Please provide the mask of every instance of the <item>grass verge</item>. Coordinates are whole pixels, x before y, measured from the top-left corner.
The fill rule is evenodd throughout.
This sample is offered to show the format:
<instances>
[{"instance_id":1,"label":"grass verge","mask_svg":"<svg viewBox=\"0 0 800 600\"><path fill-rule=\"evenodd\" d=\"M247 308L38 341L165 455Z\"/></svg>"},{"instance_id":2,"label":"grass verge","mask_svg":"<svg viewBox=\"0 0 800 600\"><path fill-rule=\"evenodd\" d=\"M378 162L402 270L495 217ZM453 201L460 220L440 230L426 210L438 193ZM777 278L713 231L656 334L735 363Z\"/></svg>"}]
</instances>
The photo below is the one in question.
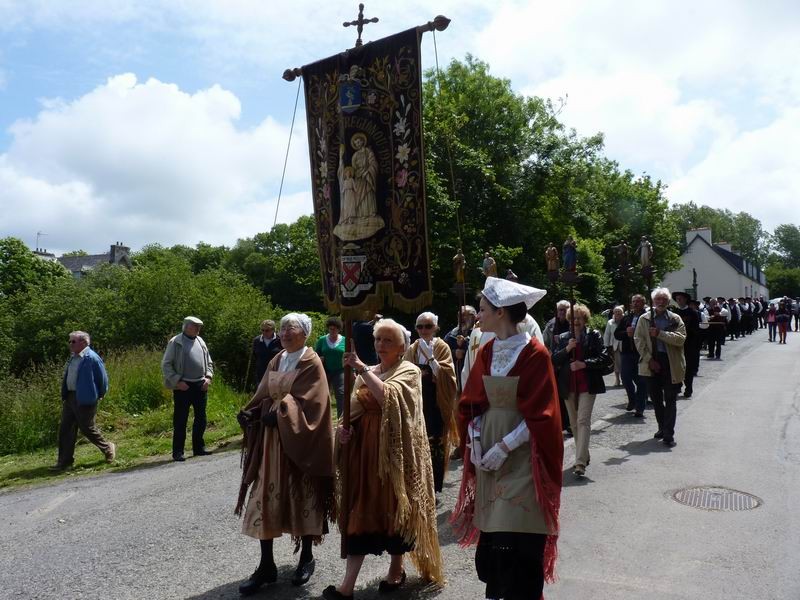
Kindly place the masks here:
<instances>
[{"instance_id":1,"label":"grass verge","mask_svg":"<svg viewBox=\"0 0 800 600\"><path fill-rule=\"evenodd\" d=\"M63 365L53 365L31 372L22 379L9 379L0 381L0 490L107 471L117 471L171 460L172 420L172 405L171 392L163 388L159 367L161 352L142 349L134 349L109 356L106 360L110 383L109 392L98 407L97 423L105 437L117 445L117 458L113 464L105 463L103 455L79 433L73 469L56 474L48 469L57 459L57 433L61 407L59 393ZM235 416L248 399L246 394L238 393L224 383L221 377L216 377L209 390L205 440L208 447L222 449L239 448L240 430ZM190 445L192 416L190 413L187 441Z\"/></svg>"}]
</instances>

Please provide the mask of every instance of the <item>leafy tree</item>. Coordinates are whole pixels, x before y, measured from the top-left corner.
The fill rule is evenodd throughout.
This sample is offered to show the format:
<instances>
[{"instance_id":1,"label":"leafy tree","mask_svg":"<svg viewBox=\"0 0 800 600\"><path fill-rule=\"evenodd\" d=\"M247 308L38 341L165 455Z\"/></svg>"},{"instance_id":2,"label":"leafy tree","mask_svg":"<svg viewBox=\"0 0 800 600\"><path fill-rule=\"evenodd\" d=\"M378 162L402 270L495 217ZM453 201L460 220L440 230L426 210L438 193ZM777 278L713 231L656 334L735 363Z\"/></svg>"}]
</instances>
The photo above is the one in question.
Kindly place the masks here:
<instances>
[{"instance_id":1,"label":"leafy tree","mask_svg":"<svg viewBox=\"0 0 800 600\"><path fill-rule=\"evenodd\" d=\"M63 253L63 257L79 257L88 256L88 252L82 249L77 249L79 250L74 250Z\"/></svg>"},{"instance_id":2,"label":"leafy tree","mask_svg":"<svg viewBox=\"0 0 800 600\"><path fill-rule=\"evenodd\" d=\"M0 297L6 297L25 292L34 285L48 285L60 279L70 277L69 273L60 263L39 258L19 239L11 237L0 239Z\"/></svg>"},{"instance_id":3,"label":"leafy tree","mask_svg":"<svg viewBox=\"0 0 800 600\"><path fill-rule=\"evenodd\" d=\"M774 263L766 266L765 273L769 287L771 297L777 297L786 295L792 298L800 298L800 267L789 268L779 263Z\"/></svg>"},{"instance_id":4,"label":"leafy tree","mask_svg":"<svg viewBox=\"0 0 800 600\"><path fill-rule=\"evenodd\" d=\"M451 261L460 244L467 259L467 285L478 290L483 283L479 272L483 251L491 251L498 263L499 274L511 266L524 281L563 295L567 290L548 286L542 252L550 241L559 247L570 233L579 241L580 270L587 275L578 293L593 305L605 305L612 297L621 298L623 289L642 289L640 277L626 285L610 279L605 264L615 265L613 246L624 238L633 249L641 235L647 234L657 249L654 261L658 274L677 268L679 257L677 220L670 218L662 183L634 175L602 156L603 140L601 133L585 138L564 127L558 120L559 107L543 98L527 98L514 93L508 80L492 77L486 64L468 56L464 62L454 61L440 75L430 71L424 88L427 166L426 176L432 268L437 309L448 310L453 305ZM505 249L523 249L520 254L508 255Z\"/></svg>"},{"instance_id":5,"label":"leafy tree","mask_svg":"<svg viewBox=\"0 0 800 600\"><path fill-rule=\"evenodd\" d=\"M278 224L269 232L258 234L252 238L239 240L227 257L225 266L244 275L250 283L263 291L275 304L300 310L324 310L321 295L320 264L316 239L314 216L303 216L290 225Z\"/></svg>"},{"instance_id":6,"label":"leafy tree","mask_svg":"<svg viewBox=\"0 0 800 600\"><path fill-rule=\"evenodd\" d=\"M782 263L787 267L800 267L800 228L792 224L782 224L776 227L772 237L773 247Z\"/></svg>"},{"instance_id":7,"label":"leafy tree","mask_svg":"<svg viewBox=\"0 0 800 600\"><path fill-rule=\"evenodd\" d=\"M190 261L194 273L197 274L208 269L213 269L222 266L229 252L228 248L224 246L213 246L201 241L196 247L191 256Z\"/></svg>"}]
</instances>

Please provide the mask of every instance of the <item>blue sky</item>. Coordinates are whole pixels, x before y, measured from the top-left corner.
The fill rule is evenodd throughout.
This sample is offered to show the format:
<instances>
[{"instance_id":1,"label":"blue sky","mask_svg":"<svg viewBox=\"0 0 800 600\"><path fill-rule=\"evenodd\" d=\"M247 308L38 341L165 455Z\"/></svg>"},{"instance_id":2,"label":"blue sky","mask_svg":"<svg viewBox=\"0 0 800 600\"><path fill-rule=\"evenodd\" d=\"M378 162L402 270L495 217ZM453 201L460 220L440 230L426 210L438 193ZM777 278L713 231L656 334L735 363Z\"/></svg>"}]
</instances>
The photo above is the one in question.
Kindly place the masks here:
<instances>
[{"instance_id":1,"label":"blue sky","mask_svg":"<svg viewBox=\"0 0 800 600\"><path fill-rule=\"evenodd\" d=\"M279 77L284 69L325 57L352 45L356 33L340 24L355 17L358 3L296 1L280 8L261 0L48 0L0 0L0 225L0 237L15 235L33 246L37 230L48 234L43 245L57 252L79 248L98 253L117 239L138 248L147 243L232 243L271 227L296 89ZM390 2L367 2L367 16L378 15L382 22L365 28L365 40L375 39L445 14L453 19L452 26L438 37L440 63L470 53L490 63L494 75L509 78L518 93L568 99L561 118L584 135L604 131L607 155L636 173L647 173L666 182L671 202L689 201L750 212L770 230L779 223L800 221L800 152L800 4L788 1L683 2L615 0L573 2L461 0ZM278 221L289 222L312 210L301 99ZM424 67L433 67L433 38L427 33L423 40Z\"/></svg>"}]
</instances>

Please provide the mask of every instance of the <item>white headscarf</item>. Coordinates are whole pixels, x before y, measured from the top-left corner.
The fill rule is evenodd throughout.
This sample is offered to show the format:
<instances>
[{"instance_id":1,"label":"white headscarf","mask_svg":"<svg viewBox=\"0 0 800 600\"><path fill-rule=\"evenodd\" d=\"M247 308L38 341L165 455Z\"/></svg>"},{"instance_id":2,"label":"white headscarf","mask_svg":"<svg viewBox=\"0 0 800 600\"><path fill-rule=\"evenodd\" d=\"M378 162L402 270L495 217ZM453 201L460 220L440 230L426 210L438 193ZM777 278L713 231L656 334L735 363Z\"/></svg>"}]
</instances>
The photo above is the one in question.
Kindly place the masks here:
<instances>
[{"instance_id":1,"label":"white headscarf","mask_svg":"<svg viewBox=\"0 0 800 600\"><path fill-rule=\"evenodd\" d=\"M281 318L280 324L281 328L288 323L300 325L299 326L303 331L306 338L310 335L312 328L312 323L310 318L306 314L300 313L290 313Z\"/></svg>"}]
</instances>

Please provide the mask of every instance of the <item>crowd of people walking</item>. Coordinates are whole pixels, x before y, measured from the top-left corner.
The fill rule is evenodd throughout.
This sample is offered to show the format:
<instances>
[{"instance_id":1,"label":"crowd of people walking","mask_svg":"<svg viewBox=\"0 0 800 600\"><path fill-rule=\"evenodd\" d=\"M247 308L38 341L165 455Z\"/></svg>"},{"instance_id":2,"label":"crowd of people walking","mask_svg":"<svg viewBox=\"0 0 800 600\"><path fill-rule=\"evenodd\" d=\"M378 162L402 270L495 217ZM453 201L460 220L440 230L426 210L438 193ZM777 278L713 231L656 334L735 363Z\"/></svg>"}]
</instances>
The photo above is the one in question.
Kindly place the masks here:
<instances>
[{"instance_id":1,"label":"crowd of people walking","mask_svg":"<svg viewBox=\"0 0 800 600\"><path fill-rule=\"evenodd\" d=\"M242 473L234 511L242 517L242 533L259 541L260 555L255 571L238 588L246 596L279 578L272 542L286 533L294 540L299 557L291 581L300 587L315 573L314 545L321 543L333 523L338 524L346 557L342 579L324 589L324 599L351 599L365 556L390 554L389 567L378 591L388 593L406 584L406 554L423 580L444 583L436 514L449 460L463 459L460 490L450 521L462 544L476 544L475 567L488 599L540 598L544 582L554 579L565 437L575 437L574 477L584 478L589 467L592 413L597 395L606 393L606 375L626 391L626 412L643 419L649 398L658 426L653 435L669 448L676 446L677 396L691 398L703 351L709 360L720 360L725 343L767 329L768 341L785 344L794 318L797 331L797 304L788 298L768 303L764 299L708 297L696 302L685 292L656 288L647 299L639 293L609 310L603 332L593 328L589 307L561 299L543 330L528 312L546 293L511 280L488 276L476 308L461 306L459 325L440 339L438 315L425 311L415 318L416 340L400 322L378 316L355 326L352 341L344 339L342 320L332 316L326 323L328 331L309 346L312 322L306 314L287 313L278 324L265 319L251 346L257 390L237 417L243 432ZM181 332L169 340L161 365L165 386L172 391L174 404L172 458L182 463L189 412L194 411L191 440L194 456L211 454L204 444L207 395L215 373L209 349L200 334L204 322L193 316L185 318ZM63 407L56 470L70 467L78 429L113 462L116 450L93 423L98 404L109 388L103 360L91 350L87 332L70 333L71 356L62 380ZM345 398L345 370L355 373L351 394ZM340 419L349 401L349 423Z\"/></svg>"}]
</instances>

